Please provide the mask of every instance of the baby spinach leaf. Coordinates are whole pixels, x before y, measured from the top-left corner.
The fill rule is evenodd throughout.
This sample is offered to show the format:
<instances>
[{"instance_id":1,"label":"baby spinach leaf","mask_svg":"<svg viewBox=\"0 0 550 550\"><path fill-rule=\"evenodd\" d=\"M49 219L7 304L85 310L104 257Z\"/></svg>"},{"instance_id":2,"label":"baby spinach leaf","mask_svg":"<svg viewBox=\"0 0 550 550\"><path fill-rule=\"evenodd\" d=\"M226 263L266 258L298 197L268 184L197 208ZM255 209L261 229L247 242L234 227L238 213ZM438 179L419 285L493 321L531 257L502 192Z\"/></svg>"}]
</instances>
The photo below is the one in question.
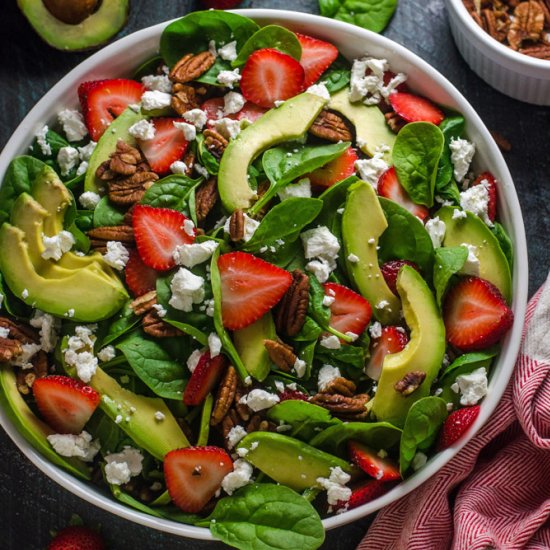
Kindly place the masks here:
<instances>
[{"instance_id":1,"label":"baby spinach leaf","mask_svg":"<svg viewBox=\"0 0 550 550\"><path fill-rule=\"evenodd\" d=\"M107 196L104 196L99 202L96 207L93 214L93 221L94 227L111 226L122 225L124 221L125 212L112 204Z\"/></svg>"},{"instance_id":2,"label":"baby spinach leaf","mask_svg":"<svg viewBox=\"0 0 550 550\"><path fill-rule=\"evenodd\" d=\"M240 67L244 65L252 53L260 49L267 48L272 48L280 51L294 58L299 61L301 57L302 51L301 45L294 33L283 27L276 25L269 25L260 29L248 39L241 49L236 59L231 63L232 67Z\"/></svg>"},{"instance_id":3,"label":"baby spinach leaf","mask_svg":"<svg viewBox=\"0 0 550 550\"><path fill-rule=\"evenodd\" d=\"M334 218L334 214L339 207L345 203L348 189L352 184L358 182L359 178L355 176L350 176L325 190L318 198L323 201L323 207L316 221L320 225L330 226L331 222Z\"/></svg>"},{"instance_id":4,"label":"baby spinach leaf","mask_svg":"<svg viewBox=\"0 0 550 550\"><path fill-rule=\"evenodd\" d=\"M433 124L425 122L414 122L406 125L398 134L392 151L393 162L400 182L415 203L429 207L433 206L435 184L439 162L442 154L444 143L444 137L440 129Z\"/></svg>"},{"instance_id":5,"label":"baby spinach leaf","mask_svg":"<svg viewBox=\"0 0 550 550\"><path fill-rule=\"evenodd\" d=\"M381 261L387 261L393 259L404 259L409 260L417 264L425 274L431 273L434 251L432 242L422 222L408 211L393 201L380 197L378 197L389 225L379 239L380 250L378 255Z\"/></svg>"},{"instance_id":6,"label":"baby spinach leaf","mask_svg":"<svg viewBox=\"0 0 550 550\"><path fill-rule=\"evenodd\" d=\"M17 318L27 319L31 317L33 309L13 294L7 285L1 273L0 274L0 293L3 297L1 307L11 315Z\"/></svg>"},{"instance_id":7,"label":"baby spinach leaf","mask_svg":"<svg viewBox=\"0 0 550 550\"><path fill-rule=\"evenodd\" d=\"M102 341L100 347L104 347L110 344L136 326L140 322L140 317L135 314L131 305L132 300L128 300L124 307L114 316L105 336Z\"/></svg>"},{"instance_id":8,"label":"baby spinach leaf","mask_svg":"<svg viewBox=\"0 0 550 550\"><path fill-rule=\"evenodd\" d=\"M328 349L320 345L317 349L315 356L315 358L321 362L344 368L351 367L360 370L362 374L365 364L367 348L349 345L343 345L337 349Z\"/></svg>"},{"instance_id":9,"label":"baby spinach leaf","mask_svg":"<svg viewBox=\"0 0 550 550\"><path fill-rule=\"evenodd\" d=\"M441 306L443 297L445 293L451 278L463 267L468 255L468 251L466 247L462 246L456 247L442 247L435 250L434 268L433 277L433 283L436 293L437 305Z\"/></svg>"},{"instance_id":10,"label":"baby spinach leaf","mask_svg":"<svg viewBox=\"0 0 550 550\"><path fill-rule=\"evenodd\" d=\"M309 274L309 280L310 284L309 289L309 293L308 314L321 326L328 326L331 315L331 311L329 307L322 304L325 297L324 287L313 274Z\"/></svg>"},{"instance_id":11,"label":"baby spinach leaf","mask_svg":"<svg viewBox=\"0 0 550 550\"><path fill-rule=\"evenodd\" d=\"M208 335L191 325L177 321L164 318L163 320L167 323L177 328L197 341L203 345L206 346L208 342Z\"/></svg>"},{"instance_id":12,"label":"baby spinach leaf","mask_svg":"<svg viewBox=\"0 0 550 550\"><path fill-rule=\"evenodd\" d=\"M92 435L94 439L98 438L101 444L100 451L103 456L110 453L117 452L120 447L120 442L128 436L101 410L97 409L86 425L86 430Z\"/></svg>"},{"instance_id":13,"label":"baby spinach leaf","mask_svg":"<svg viewBox=\"0 0 550 550\"><path fill-rule=\"evenodd\" d=\"M321 15L350 23L378 33L384 30L393 15L397 5L397 0L319 0Z\"/></svg>"},{"instance_id":14,"label":"baby spinach leaf","mask_svg":"<svg viewBox=\"0 0 550 550\"><path fill-rule=\"evenodd\" d=\"M400 448L400 471L403 478L406 474L418 450L424 451L430 448L435 440L440 429L448 414L445 401L439 397L429 396L416 401L410 408L406 418L401 439Z\"/></svg>"},{"instance_id":15,"label":"baby spinach leaf","mask_svg":"<svg viewBox=\"0 0 550 550\"><path fill-rule=\"evenodd\" d=\"M73 222L66 228L73 236L75 240L74 249L82 252L86 254L90 251L90 240L86 234Z\"/></svg>"},{"instance_id":16,"label":"baby spinach leaf","mask_svg":"<svg viewBox=\"0 0 550 550\"><path fill-rule=\"evenodd\" d=\"M199 82L210 85L220 87L225 86L218 81L218 76L221 71L231 70L231 66L229 62L224 60L220 57L217 57L214 64L204 73L196 79Z\"/></svg>"},{"instance_id":17,"label":"baby spinach leaf","mask_svg":"<svg viewBox=\"0 0 550 550\"><path fill-rule=\"evenodd\" d=\"M325 532L317 511L308 501L290 488L281 485L256 483L244 487L231 496L221 499L210 516L195 525L209 527L213 536L230 546L245 550L314 550L320 547L325 537Z\"/></svg>"},{"instance_id":18,"label":"baby spinach leaf","mask_svg":"<svg viewBox=\"0 0 550 550\"><path fill-rule=\"evenodd\" d=\"M74 221L76 225L80 230L85 232L93 228L93 210L77 210Z\"/></svg>"},{"instance_id":19,"label":"baby spinach leaf","mask_svg":"<svg viewBox=\"0 0 550 550\"><path fill-rule=\"evenodd\" d=\"M131 366L141 380L152 390L161 397L169 399L181 399L187 379L186 370L183 364L173 360L158 342L147 338L139 332L135 332L115 346L122 351Z\"/></svg>"},{"instance_id":20,"label":"baby spinach leaf","mask_svg":"<svg viewBox=\"0 0 550 550\"><path fill-rule=\"evenodd\" d=\"M294 341L309 341L314 340L316 341L323 331L322 327L311 317L307 316L303 326L299 333L294 337Z\"/></svg>"},{"instance_id":21,"label":"baby spinach leaf","mask_svg":"<svg viewBox=\"0 0 550 550\"><path fill-rule=\"evenodd\" d=\"M493 228L490 228L493 234L497 239L510 267L511 273L513 269L513 245L511 240L508 234L502 225L498 222L494 222Z\"/></svg>"},{"instance_id":22,"label":"baby spinach leaf","mask_svg":"<svg viewBox=\"0 0 550 550\"><path fill-rule=\"evenodd\" d=\"M337 59L327 70L321 77L321 80L325 85L330 94L333 94L345 87L349 84L351 77L351 72L349 63L343 56L339 56Z\"/></svg>"},{"instance_id":23,"label":"baby spinach leaf","mask_svg":"<svg viewBox=\"0 0 550 550\"><path fill-rule=\"evenodd\" d=\"M35 139L29 149L32 156L40 160L54 159L55 162L60 149L69 145L69 142L55 131L48 129L45 138L46 143L50 146L51 151L51 155L45 155Z\"/></svg>"},{"instance_id":24,"label":"baby spinach leaf","mask_svg":"<svg viewBox=\"0 0 550 550\"><path fill-rule=\"evenodd\" d=\"M142 63L134 72L132 78L140 82L142 77L154 74L156 74L158 68L165 63L160 55L156 55Z\"/></svg>"},{"instance_id":25,"label":"baby spinach leaf","mask_svg":"<svg viewBox=\"0 0 550 550\"><path fill-rule=\"evenodd\" d=\"M146 192L142 198L141 203L161 208L168 208L180 211L188 211L187 204L189 197L192 192L202 181L202 179L194 180L182 174L172 174L155 182Z\"/></svg>"},{"instance_id":26,"label":"baby spinach leaf","mask_svg":"<svg viewBox=\"0 0 550 550\"><path fill-rule=\"evenodd\" d=\"M443 134L445 141L437 172L435 187L436 193L447 198L444 194L448 194L450 188L452 188L454 167L451 161L451 154L449 146L452 139L459 138L463 136L465 124L465 120L461 115L448 117L442 121L439 127ZM455 192L458 193L458 187Z\"/></svg>"},{"instance_id":27,"label":"baby spinach leaf","mask_svg":"<svg viewBox=\"0 0 550 550\"><path fill-rule=\"evenodd\" d=\"M203 134L197 134L196 141L196 148L200 163L204 166L209 173L213 175L217 175L219 170L219 162L213 155L206 147L204 143L205 138Z\"/></svg>"}]
</instances>

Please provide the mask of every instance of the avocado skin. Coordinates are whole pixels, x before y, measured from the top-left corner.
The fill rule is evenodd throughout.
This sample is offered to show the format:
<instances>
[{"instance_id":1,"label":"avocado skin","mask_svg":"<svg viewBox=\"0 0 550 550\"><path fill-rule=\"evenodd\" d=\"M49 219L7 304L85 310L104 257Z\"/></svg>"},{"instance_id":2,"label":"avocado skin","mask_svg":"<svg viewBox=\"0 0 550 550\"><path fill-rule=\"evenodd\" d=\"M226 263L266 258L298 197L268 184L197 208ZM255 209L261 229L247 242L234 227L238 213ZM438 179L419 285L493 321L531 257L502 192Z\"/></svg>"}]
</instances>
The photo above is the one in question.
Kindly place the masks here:
<instances>
[{"instance_id":1,"label":"avocado skin","mask_svg":"<svg viewBox=\"0 0 550 550\"><path fill-rule=\"evenodd\" d=\"M400 270L397 280L397 287L402 303L405 320L411 331L410 340L402 352L386 355L376 393L372 401L371 412L380 421L385 421L402 428L411 405L420 398L429 395L431 385L442 365L446 347L444 323L432 292L420 274L414 269L406 265ZM394 385L408 373L415 371L426 372L425 380L413 393L405 397L395 389Z\"/></svg>"}]
</instances>

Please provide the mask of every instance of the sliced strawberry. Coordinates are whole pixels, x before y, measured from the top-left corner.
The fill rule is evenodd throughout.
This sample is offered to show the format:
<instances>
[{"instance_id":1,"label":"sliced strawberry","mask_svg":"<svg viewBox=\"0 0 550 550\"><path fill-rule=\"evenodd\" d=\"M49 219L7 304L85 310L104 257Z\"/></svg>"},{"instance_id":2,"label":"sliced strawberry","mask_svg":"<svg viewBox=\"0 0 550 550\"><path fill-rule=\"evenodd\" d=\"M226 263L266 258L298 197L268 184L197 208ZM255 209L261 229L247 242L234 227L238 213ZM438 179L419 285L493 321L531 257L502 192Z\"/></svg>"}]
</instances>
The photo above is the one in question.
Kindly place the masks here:
<instances>
[{"instance_id":1,"label":"sliced strawberry","mask_svg":"<svg viewBox=\"0 0 550 550\"><path fill-rule=\"evenodd\" d=\"M489 218L493 223L496 217L497 199L497 189L496 180L494 176L489 172L483 172L478 176L472 184L472 186L483 184L487 187L488 194L489 199L487 212Z\"/></svg>"},{"instance_id":2,"label":"sliced strawberry","mask_svg":"<svg viewBox=\"0 0 550 550\"><path fill-rule=\"evenodd\" d=\"M461 438L475 421L479 413L480 409L480 405L474 405L476 406L465 407L452 412L447 418L444 423L439 436L437 448L440 451L445 449L451 446Z\"/></svg>"},{"instance_id":3,"label":"sliced strawberry","mask_svg":"<svg viewBox=\"0 0 550 550\"><path fill-rule=\"evenodd\" d=\"M154 118L151 121L155 127L155 136L149 140L137 140L139 145L151 168L155 172L162 174L169 172L171 164L176 161L180 160L188 148L189 142L185 140L183 132L174 126L174 122L185 122L184 119L172 118Z\"/></svg>"},{"instance_id":4,"label":"sliced strawberry","mask_svg":"<svg viewBox=\"0 0 550 550\"><path fill-rule=\"evenodd\" d=\"M366 473L377 480L384 481L388 481L397 480L401 478L398 466L390 459L379 457L373 450L361 443L356 441L350 440L348 443L348 450L351 461L355 463Z\"/></svg>"},{"instance_id":5,"label":"sliced strawberry","mask_svg":"<svg viewBox=\"0 0 550 550\"><path fill-rule=\"evenodd\" d=\"M266 109L247 101L241 110L237 113L225 115L223 114L225 102L223 98L217 97L219 98L212 98L207 100L201 105L201 109L206 112L208 119L208 125L213 126L213 122L221 118L228 118L236 120L241 120L245 119L253 122L265 113Z\"/></svg>"},{"instance_id":6,"label":"sliced strawberry","mask_svg":"<svg viewBox=\"0 0 550 550\"><path fill-rule=\"evenodd\" d=\"M203 402L207 395L214 387L217 383L226 367L226 361L224 355L218 355L212 359L208 350L200 358L185 388L183 399L184 404L188 406L196 406Z\"/></svg>"},{"instance_id":7,"label":"sliced strawberry","mask_svg":"<svg viewBox=\"0 0 550 550\"><path fill-rule=\"evenodd\" d=\"M307 35L295 33L302 47L302 54L300 59L300 63L304 69L305 74L304 87L305 89L317 81L320 77L338 57L338 49L332 44Z\"/></svg>"},{"instance_id":8,"label":"sliced strawberry","mask_svg":"<svg viewBox=\"0 0 550 550\"><path fill-rule=\"evenodd\" d=\"M304 89L304 69L296 59L273 48L256 50L248 59L242 71L242 77L240 83L242 94L249 101L264 108L272 108L277 100L285 100L295 96Z\"/></svg>"},{"instance_id":9,"label":"sliced strawberry","mask_svg":"<svg viewBox=\"0 0 550 550\"><path fill-rule=\"evenodd\" d=\"M292 277L290 273L251 254L240 252L234 252L219 256L218 265L221 279L222 309L223 326L231 330L238 330L253 323L278 303L292 283Z\"/></svg>"},{"instance_id":10,"label":"sliced strawberry","mask_svg":"<svg viewBox=\"0 0 550 550\"><path fill-rule=\"evenodd\" d=\"M112 121L118 116L131 104L141 103L140 102L146 86L133 80L125 79L112 79L84 82L79 86L78 93L85 121L92 140L97 141Z\"/></svg>"},{"instance_id":11,"label":"sliced strawberry","mask_svg":"<svg viewBox=\"0 0 550 550\"><path fill-rule=\"evenodd\" d=\"M47 550L105 550L105 544L101 536L95 531L83 525L73 525L60 530L48 545Z\"/></svg>"},{"instance_id":12,"label":"sliced strawberry","mask_svg":"<svg viewBox=\"0 0 550 550\"><path fill-rule=\"evenodd\" d=\"M136 250L132 250L128 261L125 268L125 277L126 283L134 296L137 297L141 296L155 289L158 275L156 271L144 263Z\"/></svg>"},{"instance_id":13,"label":"sliced strawberry","mask_svg":"<svg viewBox=\"0 0 550 550\"><path fill-rule=\"evenodd\" d=\"M302 392L298 390L293 390L287 387L279 394L280 402L288 400L294 400L309 401L309 396Z\"/></svg>"},{"instance_id":14,"label":"sliced strawberry","mask_svg":"<svg viewBox=\"0 0 550 550\"><path fill-rule=\"evenodd\" d=\"M372 338L370 346L370 359L365 372L371 379L379 380L385 356L389 354L398 353L404 349L408 342L408 337L405 331L401 327L391 326L386 326L381 329L381 336L376 338Z\"/></svg>"},{"instance_id":15,"label":"sliced strawberry","mask_svg":"<svg viewBox=\"0 0 550 550\"><path fill-rule=\"evenodd\" d=\"M443 112L435 105L430 101L422 97L408 93L400 92L396 92L389 95L389 101L394 111L407 122L416 122L420 121L429 122L438 125L444 120L445 116Z\"/></svg>"},{"instance_id":16,"label":"sliced strawberry","mask_svg":"<svg viewBox=\"0 0 550 550\"><path fill-rule=\"evenodd\" d=\"M193 243L195 237L188 234L184 229L184 223L187 219L184 214L175 210L164 208L158 208L147 205L136 205L133 210L132 222L137 249L144 264L158 271L165 271L175 266L173 255L175 248L180 245Z\"/></svg>"},{"instance_id":17,"label":"sliced strawberry","mask_svg":"<svg viewBox=\"0 0 550 550\"><path fill-rule=\"evenodd\" d=\"M389 71L385 71L383 76L384 86L387 86L394 77L397 76L395 72ZM406 83L402 81L402 83L398 85L395 89L399 92L408 92L408 87Z\"/></svg>"},{"instance_id":18,"label":"sliced strawberry","mask_svg":"<svg viewBox=\"0 0 550 550\"><path fill-rule=\"evenodd\" d=\"M375 479L370 479L353 488L350 499L346 502L340 501L334 506L335 510L345 509L347 510L352 509L367 503L377 498L386 492L389 488L388 484Z\"/></svg>"},{"instance_id":19,"label":"sliced strawberry","mask_svg":"<svg viewBox=\"0 0 550 550\"><path fill-rule=\"evenodd\" d=\"M324 166L315 170L307 175L312 184L324 187L329 187L342 180L354 174L356 170L355 167L355 163L358 159L354 149L350 147L343 154Z\"/></svg>"},{"instance_id":20,"label":"sliced strawberry","mask_svg":"<svg viewBox=\"0 0 550 550\"><path fill-rule=\"evenodd\" d=\"M166 485L170 496L175 505L187 513L196 513L200 512L220 488L223 478L233 470L232 460L225 450L214 446L206 446L204 447L192 447L173 450L164 457L164 470Z\"/></svg>"},{"instance_id":21,"label":"sliced strawberry","mask_svg":"<svg viewBox=\"0 0 550 550\"><path fill-rule=\"evenodd\" d=\"M429 210L425 206L419 205L413 202L407 192L402 186L398 179L397 174L393 165L380 176L377 189L379 195L392 200L410 212L422 221L428 216Z\"/></svg>"},{"instance_id":22,"label":"sliced strawberry","mask_svg":"<svg viewBox=\"0 0 550 550\"><path fill-rule=\"evenodd\" d=\"M32 387L37 406L41 414L49 425L59 433L65 433L80 434L82 430L99 404L101 396L94 389L80 381L66 376L53 375L36 379Z\"/></svg>"},{"instance_id":23,"label":"sliced strawberry","mask_svg":"<svg viewBox=\"0 0 550 550\"><path fill-rule=\"evenodd\" d=\"M410 261L406 260L392 260L385 263L381 266L381 272L388 286L393 293L397 295L397 288L396 284L398 275L401 268L405 265L407 265L413 268L420 273L418 266L414 263Z\"/></svg>"},{"instance_id":24,"label":"sliced strawberry","mask_svg":"<svg viewBox=\"0 0 550 550\"><path fill-rule=\"evenodd\" d=\"M498 342L513 324L513 314L499 290L489 282L477 277L467 277L462 279L449 291L444 304L444 320L448 342L464 351L472 351L486 348Z\"/></svg>"},{"instance_id":25,"label":"sliced strawberry","mask_svg":"<svg viewBox=\"0 0 550 550\"><path fill-rule=\"evenodd\" d=\"M334 329L344 334L350 332L357 335L361 335L370 321L372 313L372 309L368 301L360 295L348 288L342 285L334 283L324 283L325 295L334 298L334 302L330 305L331 315L329 324Z\"/></svg>"}]
</instances>

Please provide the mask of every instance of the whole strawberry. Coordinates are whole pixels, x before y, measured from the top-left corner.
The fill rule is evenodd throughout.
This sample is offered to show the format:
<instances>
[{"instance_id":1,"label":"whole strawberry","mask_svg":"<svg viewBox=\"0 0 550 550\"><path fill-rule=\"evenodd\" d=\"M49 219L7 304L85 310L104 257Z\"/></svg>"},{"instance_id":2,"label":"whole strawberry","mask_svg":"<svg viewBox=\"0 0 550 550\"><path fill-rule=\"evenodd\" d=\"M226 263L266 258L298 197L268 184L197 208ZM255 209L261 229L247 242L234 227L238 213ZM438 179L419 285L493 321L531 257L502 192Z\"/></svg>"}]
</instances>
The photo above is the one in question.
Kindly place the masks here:
<instances>
[{"instance_id":1,"label":"whole strawberry","mask_svg":"<svg viewBox=\"0 0 550 550\"><path fill-rule=\"evenodd\" d=\"M77 525L64 528L55 536L48 546L48 550L105 550L105 545L103 540L99 534L88 527L80 525L76 526Z\"/></svg>"},{"instance_id":2,"label":"whole strawberry","mask_svg":"<svg viewBox=\"0 0 550 550\"><path fill-rule=\"evenodd\" d=\"M446 419L439 436L438 446L438 450L443 450L449 447L455 443L461 438L474 422L479 414L480 406L476 405L459 409L451 413Z\"/></svg>"},{"instance_id":3,"label":"whole strawberry","mask_svg":"<svg viewBox=\"0 0 550 550\"><path fill-rule=\"evenodd\" d=\"M230 9L234 8L240 4L242 0L202 0L202 2L206 8L211 9Z\"/></svg>"}]
</instances>

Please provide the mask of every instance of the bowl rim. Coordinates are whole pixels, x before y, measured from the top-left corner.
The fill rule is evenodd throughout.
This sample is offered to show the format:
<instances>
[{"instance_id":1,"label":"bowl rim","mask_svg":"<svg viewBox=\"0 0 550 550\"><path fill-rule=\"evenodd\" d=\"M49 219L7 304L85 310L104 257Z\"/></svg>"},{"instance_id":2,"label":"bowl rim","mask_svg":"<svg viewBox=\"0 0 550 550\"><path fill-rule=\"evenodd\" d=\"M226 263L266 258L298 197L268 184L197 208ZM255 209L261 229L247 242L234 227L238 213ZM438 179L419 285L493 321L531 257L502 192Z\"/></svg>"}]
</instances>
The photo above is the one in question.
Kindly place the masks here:
<instances>
[{"instance_id":1,"label":"bowl rim","mask_svg":"<svg viewBox=\"0 0 550 550\"><path fill-rule=\"evenodd\" d=\"M537 70L537 74L529 73L529 76L550 79L550 60L540 59L523 54L514 50L495 39L475 22L464 5L463 0L446 0L447 4L453 8L454 15L458 18L464 27L481 42L482 48L487 48L491 51L481 50L499 64L505 64L506 68L510 69L510 64L520 72L525 73L526 69L533 71ZM450 12L449 17L454 16Z\"/></svg>"},{"instance_id":2,"label":"bowl rim","mask_svg":"<svg viewBox=\"0 0 550 550\"><path fill-rule=\"evenodd\" d=\"M291 26L309 26L323 31L355 35L358 39L390 50L393 55L411 64L451 96L469 124L473 125L481 140L487 147L487 154L497 165L506 205L510 213L510 234L514 243L515 260L513 274L513 308L516 321L506 338L503 351L499 355L499 377L490 379L490 391L482 403L480 413L467 436L454 445L435 456L420 470L375 501L346 512L323 520L324 529L332 529L362 518L406 495L430 478L458 453L479 430L495 409L503 394L513 371L521 340L528 290L527 245L520 205L510 173L499 149L475 110L456 88L439 72L413 52L385 37L347 23L307 13L270 9L245 9L232 11L263 23L274 22ZM79 480L47 460L27 442L14 426L0 406L0 424L25 456L46 475L63 487L86 501L123 518L164 532L204 540L214 540L209 530L148 515L121 504L111 495L101 493L94 488L91 492L89 483ZM68 89L68 83L76 78L82 78L116 53L144 40L159 37L163 29L174 19L139 30L103 48L76 66L48 91L29 112L11 136L0 155L0 180L13 156L19 154L36 124L44 124L44 115Z\"/></svg>"}]
</instances>

